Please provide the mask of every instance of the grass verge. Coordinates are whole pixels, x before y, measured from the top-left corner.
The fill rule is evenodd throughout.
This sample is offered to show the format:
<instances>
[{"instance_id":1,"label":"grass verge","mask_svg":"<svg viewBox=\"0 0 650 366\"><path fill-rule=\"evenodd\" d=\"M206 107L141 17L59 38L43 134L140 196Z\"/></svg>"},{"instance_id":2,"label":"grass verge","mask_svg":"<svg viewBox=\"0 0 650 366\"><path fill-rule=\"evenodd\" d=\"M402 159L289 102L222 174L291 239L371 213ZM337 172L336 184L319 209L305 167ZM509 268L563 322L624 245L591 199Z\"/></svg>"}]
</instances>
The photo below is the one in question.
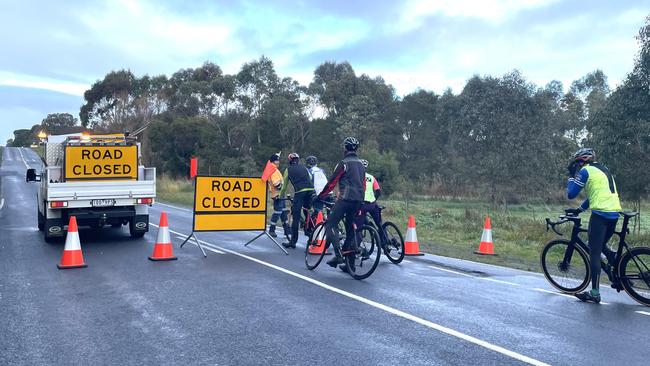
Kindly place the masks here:
<instances>
[{"instance_id":1,"label":"grass verge","mask_svg":"<svg viewBox=\"0 0 650 366\"><path fill-rule=\"evenodd\" d=\"M44 145L41 144L41 145L31 147L31 149L35 151L39 156L42 159L44 159Z\"/></svg>"},{"instance_id":2,"label":"grass verge","mask_svg":"<svg viewBox=\"0 0 650 366\"><path fill-rule=\"evenodd\" d=\"M421 199L414 201L389 199L379 201L385 208L383 218L397 224L405 235L409 214L416 217L417 233L421 251L434 254L511 267L531 271L539 272L539 256L543 245L558 235L546 231L545 218L557 219L557 217L567 205L524 204L508 206L507 210L494 207L487 203L473 201L469 202L457 202ZM158 198L163 201L191 207L193 203L193 188L191 182L163 178L158 180ZM491 219L496 256L485 256L473 254L479 244L486 215ZM629 237L628 243L650 246L650 219L642 214L640 225L640 233L632 233ZM561 228L566 236L570 235L570 225L566 224ZM650 208L646 202L642 207L642 213ZM587 224L588 215L584 215L584 224ZM626 208L632 206L623 204Z\"/></svg>"}]
</instances>

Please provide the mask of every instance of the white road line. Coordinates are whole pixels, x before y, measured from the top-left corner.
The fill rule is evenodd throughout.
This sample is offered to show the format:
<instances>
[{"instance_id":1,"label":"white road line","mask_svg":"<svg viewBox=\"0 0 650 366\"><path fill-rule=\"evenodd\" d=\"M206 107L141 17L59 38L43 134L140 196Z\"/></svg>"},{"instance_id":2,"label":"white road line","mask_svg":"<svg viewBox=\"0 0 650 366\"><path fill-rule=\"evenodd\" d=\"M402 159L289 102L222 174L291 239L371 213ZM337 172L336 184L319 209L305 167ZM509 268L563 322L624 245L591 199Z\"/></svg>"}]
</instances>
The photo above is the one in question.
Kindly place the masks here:
<instances>
[{"instance_id":1,"label":"white road line","mask_svg":"<svg viewBox=\"0 0 650 366\"><path fill-rule=\"evenodd\" d=\"M225 254L225 253L211 247L206 245L207 246L203 246L205 250L207 250L213 252L217 254ZM195 243L194 245L196 245Z\"/></svg>"},{"instance_id":2,"label":"white road line","mask_svg":"<svg viewBox=\"0 0 650 366\"><path fill-rule=\"evenodd\" d=\"M187 235L183 236L185 234L183 234L170 230L170 232L176 234L176 238L180 240L185 240L187 237ZM227 254L219 250L213 248L209 248L210 251L219 254ZM199 240L200 243L203 244L209 245L211 243L204 242L203 240ZM155 224L151 223L149 224L159 229L159 226ZM197 245L192 241L190 240L189 242L194 245Z\"/></svg>"},{"instance_id":3,"label":"white road line","mask_svg":"<svg viewBox=\"0 0 650 366\"><path fill-rule=\"evenodd\" d=\"M429 267L435 269L459 275L476 279L489 281L494 282L511 285L514 286L521 286L518 284L514 283L491 278L485 277L476 276L460 272L455 271L440 267L431 265L429 265Z\"/></svg>"},{"instance_id":4,"label":"white road line","mask_svg":"<svg viewBox=\"0 0 650 366\"><path fill-rule=\"evenodd\" d=\"M176 209L182 211L189 212L193 212L193 211L188 209L182 208L167 204L159 202L156 202L157 205L160 205Z\"/></svg>"},{"instance_id":5,"label":"white road line","mask_svg":"<svg viewBox=\"0 0 650 366\"><path fill-rule=\"evenodd\" d=\"M425 256L429 256L450 259L456 261L465 262L469 263L473 265L486 266L504 270L520 272L527 275L540 276L544 275L541 273L534 272L508 267L498 265L479 262L463 259L451 257L430 253L424 252Z\"/></svg>"},{"instance_id":6,"label":"white road line","mask_svg":"<svg viewBox=\"0 0 650 366\"><path fill-rule=\"evenodd\" d=\"M5 202L4 198L3 198L1 199L0 200L0 210L2 210L4 206Z\"/></svg>"},{"instance_id":7,"label":"white road line","mask_svg":"<svg viewBox=\"0 0 650 366\"><path fill-rule=\"evenodd\" d=\"M22 160L27 169L29 169L29 166L26 161L23 154L22 149L23 148L18 148L18 150L20 154Z\"/></svg>"},{"instance_id":8,"label":"white road line","mask_svg":"<svg viewBox=\"0 0 650 366\"><path fill-rule=\"evenodd\" d=\"M539 288L533 288L533 290L540 292L542 292L559 296L561 296L569 298L576 300L579 300L573 295L571 295L557 292ZM608 305L611 303L604 302L600 302L601 305Z\"/></svg>"},{"instance_id":9,"label":"white road line","mask_svg":"<svg viewBox=\"0 0 650 366\"><path fill-rule=\"evenodd\" d=\"M229 249L223 248L213 244L202 241L200 241L208 246L240 257L268 267L313 284L322 288L384 311L427 327L485 348L531 365L542 366L549 366L546 363L529 357L477 338L429 321L386 305L377 302L329 285L309 277L307 277L281 267L263 261ZM169 232L179 235L184 234L171 230Z\"/></svg>"},{"instance_id":10,"label":"white road line","mask_svg":"<svg viewBox=\"0 0 650 366\"><path fill-rule=\"evenodd\" d=\"M482 280L484 280L499 283L506 284L514 286L520 286L520 284L510 282L496 279L485 277L476 277Z\"/></svg>"},{"instance_id":11,"label":"white road line","mask_svg":"<svg viewBox=\"0 0 650 366\"><path fill-rule=\"evenodd\" d=\"M455 271L439 267L431 265L428 266L431 268L436 269L442 271L451 273L467 277L474 278L479 278L476 276L470 275L468 274Z\"/></svg>"},{"instance_id":12,"label":"white road line","mask_svg":"<svg viewBox=\"0 0 650 366\"><path fill-rule=\"evenodd\" d=\"M640 311L634 311L637 313L644 315L650 316L650 312Z\"/></svg>"}]
</instances>

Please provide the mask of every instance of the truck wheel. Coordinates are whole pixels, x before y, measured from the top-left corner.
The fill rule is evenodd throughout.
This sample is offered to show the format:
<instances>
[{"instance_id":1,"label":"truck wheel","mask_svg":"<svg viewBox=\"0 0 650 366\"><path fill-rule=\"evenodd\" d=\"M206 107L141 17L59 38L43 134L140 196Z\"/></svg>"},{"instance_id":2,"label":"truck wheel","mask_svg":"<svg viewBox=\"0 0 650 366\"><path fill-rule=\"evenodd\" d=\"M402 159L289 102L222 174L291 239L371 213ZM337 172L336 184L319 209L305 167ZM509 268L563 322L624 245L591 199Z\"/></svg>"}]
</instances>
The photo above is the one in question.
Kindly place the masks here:
<instances>
[{"instance_id":1,"label":"truck wheel","mask_svg":"<svg viewBox=\"0 0 650 366\"><path fill-rule=\"evenodd\" d=\"M50 243L55 242L57 238L61 238L65 237L65 233L62 219L44 219L44 238L46 242Z\"/></svg>"},{"instance_id":2,"label":"truck wheel","mask_svg":"<svg viewBox=\"0 0 650 366\"><path fill-rule=\"evenodd\" d=\"M132 238L142 238L148 230L148 215L137 215L129 221L129 231Z\"/></svg>"},{"instance_id":3,"label":"truck wheel","mask_svg":"<svg viewBox=\"0 0 650 366\"><path fill-rule=\"evenodd\" d=\"M43 231L44 229L44 223L45 219L44 217L37 208L37 218L38 224L37 224L39 231Z\"/></svg>"}]
</instances>

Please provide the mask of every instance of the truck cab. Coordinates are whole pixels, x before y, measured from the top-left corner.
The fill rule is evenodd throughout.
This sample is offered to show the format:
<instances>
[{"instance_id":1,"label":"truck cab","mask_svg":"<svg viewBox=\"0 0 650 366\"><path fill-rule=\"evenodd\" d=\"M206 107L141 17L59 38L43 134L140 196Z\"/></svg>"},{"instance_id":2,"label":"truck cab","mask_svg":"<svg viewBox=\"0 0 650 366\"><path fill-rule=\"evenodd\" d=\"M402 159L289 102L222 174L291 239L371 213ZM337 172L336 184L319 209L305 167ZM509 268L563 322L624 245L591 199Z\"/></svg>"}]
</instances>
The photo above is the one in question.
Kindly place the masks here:
<instances>
[{"instance_id":1,"label":"truck cab","mask_svg":"<svg viewBox=\"0 0 650 366\"><path fill-rule=\"evenodd\" d=\"M44 166L39 175L34 169L27 170L26 181L31 182L41 182L37 193L38 209L37 215L38 227L44 234L46 241L64 236L70 216L75 216L79 225L99 229L109 225L115 228L128 224L131 237L141 238L149 229L149 208L154 202L156 195L156 175L155 168L146 168L141 163L140 145L136 139L123 134L109 135L90 135L80 134L69 136L49 136L44 144Z\"/></svg>"}]
</instances>

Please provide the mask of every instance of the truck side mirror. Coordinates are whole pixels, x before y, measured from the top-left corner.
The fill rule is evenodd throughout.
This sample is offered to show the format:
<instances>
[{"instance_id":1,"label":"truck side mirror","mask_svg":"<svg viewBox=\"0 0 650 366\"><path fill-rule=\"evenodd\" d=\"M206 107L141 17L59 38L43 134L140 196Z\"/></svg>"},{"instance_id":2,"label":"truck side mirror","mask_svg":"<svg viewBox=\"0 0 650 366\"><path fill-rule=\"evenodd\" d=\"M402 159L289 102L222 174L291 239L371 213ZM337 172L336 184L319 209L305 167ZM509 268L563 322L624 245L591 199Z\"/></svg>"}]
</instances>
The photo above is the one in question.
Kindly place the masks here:
<instances>
[{"instance_id":1,"label":"truck side mirror","mask_svg":"<svg viewBox=\"0 0 650 366\"><path fill-rule=\"evenodd\" d=\"M32 168L31 168L27 170L26 175L26 182L36 182L40 181L41 176L36 174L36 170Z\"/></svg>"}]
</instances>

